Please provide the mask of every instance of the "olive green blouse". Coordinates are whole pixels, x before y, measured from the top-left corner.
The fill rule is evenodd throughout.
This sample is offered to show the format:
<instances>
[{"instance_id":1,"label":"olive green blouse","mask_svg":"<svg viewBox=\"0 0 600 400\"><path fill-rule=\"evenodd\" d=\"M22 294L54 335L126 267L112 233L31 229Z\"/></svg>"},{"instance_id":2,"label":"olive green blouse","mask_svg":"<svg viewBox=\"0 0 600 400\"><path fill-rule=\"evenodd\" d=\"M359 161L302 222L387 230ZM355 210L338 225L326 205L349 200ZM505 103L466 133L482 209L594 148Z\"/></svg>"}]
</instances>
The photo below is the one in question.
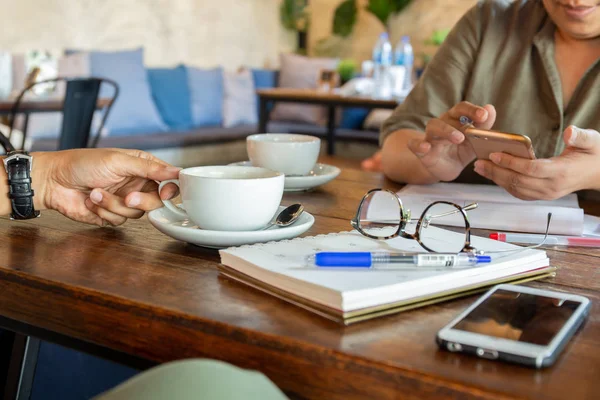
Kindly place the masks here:
<instances>
[{"instance_id":1,"label":"olive green blouse","mask_svg":"<svg viewBox=\"0 0 600 400\"><path fill-rule=\"evenodd\" d=\"M541 1L533 0L484 0L473 7L457 24L448 36L405 101L383 125L380 140L381 144L391 132L401 129L408 129L424 131L427 121L442 114L458 103L465 100L478 105L493 104L497 109L497 118L493 130L525 134L531 138L537 157L545 158L560 154L563 149L562 132L569 125L600 131L600 61L596 62L585 74L567 105L563 104L560 76L554 61L554 40L555 26L546 12Z\"/></svg>"}]
</instances>

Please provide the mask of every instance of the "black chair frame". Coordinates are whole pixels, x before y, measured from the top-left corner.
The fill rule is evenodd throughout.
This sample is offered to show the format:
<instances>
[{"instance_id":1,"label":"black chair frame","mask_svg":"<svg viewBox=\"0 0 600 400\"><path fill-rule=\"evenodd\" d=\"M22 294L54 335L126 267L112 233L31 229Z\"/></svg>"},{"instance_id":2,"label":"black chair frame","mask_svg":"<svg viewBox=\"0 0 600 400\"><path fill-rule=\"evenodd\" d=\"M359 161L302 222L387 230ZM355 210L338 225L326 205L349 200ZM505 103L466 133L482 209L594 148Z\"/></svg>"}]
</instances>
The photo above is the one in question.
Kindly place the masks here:
<instances>
[{"instance_id":1,"label":"black chair frame","mask_svg":"<svg viewBox=\"0 0 600 400\"><path fill-rule=\"evenodd\" d=\"M63 116L58 150L87 147L96 147L100 138L102 131L111 109L119 94L119 86L115 81L105 78L94 77L86 78L69 78L60 77L39 81L29 85L20 92L13 105L10 116L10 129L8 138L0 134L0 139L7 152L15 150L10 141L14 128L15 121L18 114L25 114L25 120L23 130L22 149L25 145L28 119L30 112L20 112L20 107L25 94L38 85L53 83L66 82L66 87L62 110ZM103 109L102 119L95 135L91 135L92 122L97 106L101 86L104 82L114 88L114 92L109 102ZM92 140L90 145L90 136Z\"/></svg>"}]
</instances>

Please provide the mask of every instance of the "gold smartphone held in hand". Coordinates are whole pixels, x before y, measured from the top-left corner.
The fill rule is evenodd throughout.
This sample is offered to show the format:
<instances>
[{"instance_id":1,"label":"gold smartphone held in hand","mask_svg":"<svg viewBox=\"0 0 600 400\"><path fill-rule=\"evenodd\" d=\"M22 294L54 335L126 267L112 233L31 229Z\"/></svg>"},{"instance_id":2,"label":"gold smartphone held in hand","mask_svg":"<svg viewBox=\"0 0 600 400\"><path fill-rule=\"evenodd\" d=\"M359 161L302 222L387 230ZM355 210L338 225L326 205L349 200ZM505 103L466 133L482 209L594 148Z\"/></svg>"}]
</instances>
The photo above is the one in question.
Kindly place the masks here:
<instances>
[{"instance_id":1,"label":"gold smartphone held in hand","mask_svg":"<svg viewBox=\"0 0 600 400\"><path fill-rule=\"evenodd\" d=\"M529 137L524 135L511 133L506 133L473 128L466 128L465 133L466 139L472 146L478 159L489 160L490 153L500 152L509 154L514 156L533 160L536 159L532 143Z\"/></svg>"}]
</instances>

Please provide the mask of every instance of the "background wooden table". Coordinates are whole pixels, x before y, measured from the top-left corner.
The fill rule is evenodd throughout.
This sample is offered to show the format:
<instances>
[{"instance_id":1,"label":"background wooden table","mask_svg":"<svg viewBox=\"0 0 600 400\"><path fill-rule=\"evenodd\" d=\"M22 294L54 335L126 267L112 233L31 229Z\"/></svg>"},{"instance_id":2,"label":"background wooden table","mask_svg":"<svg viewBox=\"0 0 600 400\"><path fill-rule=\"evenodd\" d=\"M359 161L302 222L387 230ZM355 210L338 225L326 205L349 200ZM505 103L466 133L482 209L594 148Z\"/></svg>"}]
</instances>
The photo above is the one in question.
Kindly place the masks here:
<instances>
[{"instance_id":1,"label":"background wooden table","mask_svg":"<svg viewBox=\"0 0 600 400\"><path fill-rule=\"evenodd\" d=\"M400 103L395 100L387 100L356 96L343 96L338 94L307 89L274 88L257 90L260 105L259 118L258 133L262 133L267 132L267 126L269 118L269 106L278 102L282 102L308 104L325 106L327 109L327 155L334 155L335 151L336 108L353 107L372 109L395 109Z\"/></svg>"},{"instance_id":2,"label":"background wooden table","mask_svg":"<svg viewBox=\"0 0 600 400\"><path fill-rule=\"evenodd\" d=\"M53 112L62 111L63 107L63 100L25 100L20 103L19 109L19 113L23 113L26 114L42 112ZM0 115L9 115L12 111L14 101L3 99L0 102ZM97 103L97 108L102 109L110 104L110 99L99 99Z\"/></svg>"},{"instance_id":3,"label":"background wooden table","mask_svg":"<svg viewBox=\"0 0 600 400\"><path fill-rule=\"evenodd\" d=\"M207 357L262 371L292 398L339 399L385 399L508 398L573 399L596 398L600 390L600 310L600 250L577 248L548 250L552 264L560 268L555 279L531 284L536 287L572 292L589 297L593 303L589 319L552 368L540 371L438 350L434 340L436 332L474 300L473 296L346 327L334 323L243 285L220 277L217 270L218 252L175 241L155 230L146 219L131 221L121 228L101 229L75 223L53 212L45 212L40 219L21 222L0 219L0 285L0 326L92 352L140 366L147 360L153 363L192 357ZM284 195L284 204L301 202L317 219L309 235L350 230L349 222L362 195L369 189L376 187L399 188L377 174L345 169L337 179L313 192ZM597 204L586 204L587 210L600 212Z\"/></svg>"},{"instance_id":4,"label":"background wooden table","mask_svg":"<svg viewBox=\"0 0 600 400\"><path fill-rule=\"evenodd\" d=\"M20 102L18 114L24 115L24 117L21 129L26 136L28 128L29 118L31 114L39 113L58 112L62 112L63 108L63 99L58 100L50 99L46 100L40 99L42 100L25 100ZM7 118L11 115L14 104L14 100L2 99L0 101L0 116ZM104 99L98 99L96 107L100 110L110 105L111 100L106 98ZM24 146L24 138L22 144Z\"/></svg>"}]
</instances>

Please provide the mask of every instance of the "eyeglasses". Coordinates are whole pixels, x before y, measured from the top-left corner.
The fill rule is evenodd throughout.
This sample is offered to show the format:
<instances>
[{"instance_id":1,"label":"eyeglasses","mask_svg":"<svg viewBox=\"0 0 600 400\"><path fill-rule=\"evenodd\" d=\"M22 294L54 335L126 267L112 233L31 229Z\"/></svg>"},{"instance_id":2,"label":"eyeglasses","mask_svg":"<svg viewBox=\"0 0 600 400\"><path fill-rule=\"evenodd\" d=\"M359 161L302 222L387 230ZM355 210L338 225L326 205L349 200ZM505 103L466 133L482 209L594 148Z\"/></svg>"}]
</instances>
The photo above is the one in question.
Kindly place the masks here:
<instances>
[{"instance_id":1,"label":"eyeglasses","mask_svg":"<svg viewBox=\"0 0 600 400\"><path fill-rule=\"evenodd\" d=\"M478 204L474 203L463 206L448 201L436 201L427 206L418 219L412 219L410 210L405 209L401 200L395 192L383 189L372 189L364 195L359 205L356 215L351 221L351 226L364 236L374 239L385 240L400 237L417 241L420 246L429 252L437 253L442 252L454 253L467 252L484 254L471 246L471 226L468 218L467 211L476 209ZM543 245L547 238L551 217L549 213L545 235L541 243L535 245L513 250L501 250L492 252L513 252L517 250L535 248ZM450 229L458 233L451 235L440 233L439 228Z\"/></svg>"}]
</instances>

